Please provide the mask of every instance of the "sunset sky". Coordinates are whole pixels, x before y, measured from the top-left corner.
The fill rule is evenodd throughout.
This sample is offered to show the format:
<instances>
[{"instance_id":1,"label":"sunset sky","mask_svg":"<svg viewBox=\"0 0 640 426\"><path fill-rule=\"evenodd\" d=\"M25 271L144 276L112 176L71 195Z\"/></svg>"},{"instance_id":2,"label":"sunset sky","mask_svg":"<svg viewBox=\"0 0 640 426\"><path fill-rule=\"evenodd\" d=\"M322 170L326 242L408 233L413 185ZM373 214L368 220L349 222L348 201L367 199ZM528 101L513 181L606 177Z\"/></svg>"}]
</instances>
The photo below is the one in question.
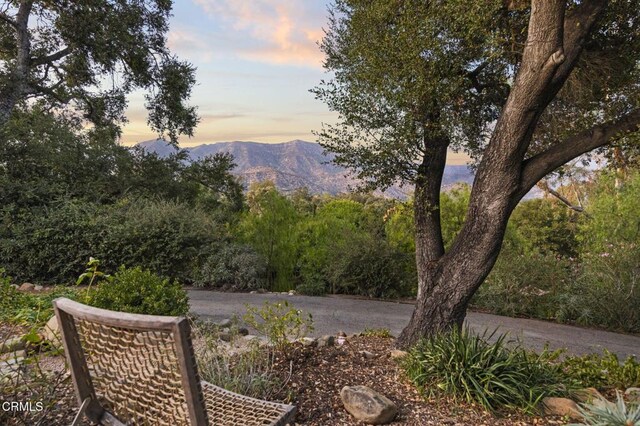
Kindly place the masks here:
<instances>
[{"instance_id":1,"label":"sunset sky","mask_svg":"<svg viewBox=\"0 0 640 426\"><path fill-rule=\"evenodd\" d=\"M308 91L327 76L322 67L323 56L317 44L326 26L328 0L176 0L168 38L169 48L182 59L188 60L197 67L197 85L194 89L191 103L198 106L201 121L193 138L182 138L180 144L184 147L214 142L240 140L272 143L299 139L315 141L312 130L320 130L322 122L333 123L338 117ZM128 116L130 123L125 127L122 142L127 145L155 138L156 134L147 127L143 93L134 93L129 100ZM450 162L460 162L451 156Z\"/></svg>"}]
</instances>

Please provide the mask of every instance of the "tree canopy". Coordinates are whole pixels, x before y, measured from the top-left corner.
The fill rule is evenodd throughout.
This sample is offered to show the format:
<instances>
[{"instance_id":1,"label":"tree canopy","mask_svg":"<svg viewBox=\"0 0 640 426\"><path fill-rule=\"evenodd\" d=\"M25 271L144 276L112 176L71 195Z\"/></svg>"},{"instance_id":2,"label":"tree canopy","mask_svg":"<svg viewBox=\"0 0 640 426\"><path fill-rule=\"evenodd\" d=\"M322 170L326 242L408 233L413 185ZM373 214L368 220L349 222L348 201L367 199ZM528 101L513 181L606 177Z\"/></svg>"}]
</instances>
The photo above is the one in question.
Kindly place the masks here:
<instances>
[{"instance_id":1,"label":"tree canopy","mask_svg":"<svg viewBox=\"0 0 640 426\"><path fill-rule=\"evenodd\" d=\"M186 104L195 80L195 70L192 65L176 58L167 47L168 22L172 6L171 0L100 0L80 1L58 0L11 0L0 2L0 127L6 123L15 107L25 104L39 103L45 108L62 112L103 127L117 125L125 120L126 95L135 90L145 90L149 114L148 123L155 130L168 135L174 143L180 134L191 135L198 120L195 107Z\"/></svg>"}]
</instances>

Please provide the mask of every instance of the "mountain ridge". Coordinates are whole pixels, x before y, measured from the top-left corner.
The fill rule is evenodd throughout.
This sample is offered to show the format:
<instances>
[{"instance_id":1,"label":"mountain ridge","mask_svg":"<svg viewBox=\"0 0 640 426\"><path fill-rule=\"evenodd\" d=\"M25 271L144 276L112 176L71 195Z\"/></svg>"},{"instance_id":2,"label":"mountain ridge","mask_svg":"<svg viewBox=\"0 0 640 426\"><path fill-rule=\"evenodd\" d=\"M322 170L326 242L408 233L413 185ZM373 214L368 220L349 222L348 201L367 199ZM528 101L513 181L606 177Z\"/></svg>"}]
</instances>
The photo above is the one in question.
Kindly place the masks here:
<instances>
[{"instance_id":1,"label":"mountain ridge","mask_svg":"<svg viewBox=\"0 0 640 426\"><path fill-rule=\"evenodd\" d=\"M218 153L227 152L233 155L236 166L232 173L242 178L247 185L264 180L272 180L279 190L286 192L302 187L307 187L312 194L328 193L333 195L347 191L358 184L358 180L349 174L348 170L330 162L334 157L332 153L324 154L324 149L317 143L300 140L293 140L288 142L274 143L265 143L249 141L237 141L210 143L187 148L190 160L195 160ZM443 189L449 188L457 183L472 183L473 175L466 165L447 165L443 179ZM159 139L137 143L146 151L157 153L161 158L177 151L174 147ZM381 193L386 196L405 200L412 192L412 187L394 186Z\"/></svg>"}]
</instances>

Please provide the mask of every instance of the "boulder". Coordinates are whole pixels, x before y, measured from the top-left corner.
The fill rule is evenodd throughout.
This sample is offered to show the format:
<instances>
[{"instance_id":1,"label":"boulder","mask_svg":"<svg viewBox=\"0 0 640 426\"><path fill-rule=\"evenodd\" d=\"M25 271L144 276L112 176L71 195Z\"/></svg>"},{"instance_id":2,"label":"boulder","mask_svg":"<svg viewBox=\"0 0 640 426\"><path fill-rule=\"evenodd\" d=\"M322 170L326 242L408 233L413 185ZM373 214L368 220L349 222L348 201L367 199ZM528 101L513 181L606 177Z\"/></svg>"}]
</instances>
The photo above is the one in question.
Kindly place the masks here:
<instances>
[{"instance_id":1,"label":"boulder","mask_svg":"<svg viewBox=\"0 0 640 426\"><path fill-rule=\"evenodd\" d=\"M331 335L324 335L317 340L317 346L320 347L330 346L334 346L335 342L335 337Z\"/></svg>"},{"instance_id":2,"label":"boulder","mask_svg":"<svg viewBox=\"0 0 640 426\"><path fill-rule=\"evenodd\" d=\"M316 345L316 339L308 337L303 337L305 338L300 339L301 344L304 346L308 347L312 347Z\"/></svg>"},{"instance_id":3,"label":"boulder","mask_svg":"<svg viewBox=\"0 0 640 426\"><path fill-rule=\"evenodd\" d=\"M27 292L34 291L35 287L36 287L35 285L31 283L25 282L19 286L18 290L22 292Z\"/></svg>"},{"instance_id":4,"label":"boulder","mask_svg":"<svg viewBox=\"0 0 640 426\"><path fill-rule=\"evenodd\" d=\"M566 416L572 419L581 420L582 416L579 411L577 403L571 399L556 397L545 397L542 402L545 415L562 417Z\"/></svg>"},{"instance_id":5,"label":"boulder","mask_svg":"<svg viewBox=\"0 0 640 426\"><path fill-rule=\"evenodd\" d=\"M56 317L54 314L48 321L41 331L40 335L41 335L42 339L49 342L54 345L59 347L62 343L61 341L59 325Z\"/></svg>"},{"instance_id":6,"label":"boulder","mask_svg":"<svg viewBox=\"0 0 640 426\"><path fill-rule=\"evenodd\" d=\"M582 403L591 403L597 400L604 399L602 395L596 388L591 387L589 388L582 389L574 393L575 398L577 402Z\"/></svg>"},{"instance_id":7,"label":"boulder","mask_svg":"<svg viewBox=\"0 0 640 426\"><path fill-rule=\"evenodd\" d=\"M369 424L377 425L389 423L394 419L397 413L397 406L385 396L378 392L366 386L346 386L340 391L340 396L346 410L355 418L359 421Z\"/></svg>"},{"instance_id":8,"label":"boulder","mask_svg":"<svg viewBox=\"0 0 640 426\"><path fill-rule=\"evenodd\" d=\"M20 337L14 337L7 339L3 342L0 342L0 354L18 351L18 350L22 350L26 348L26 344L25 340Z\"/></svg>"},{"instance_id":9,"label":"boulder","mask_svg":"<svg viewBox=\"0 0 640 426\"><path fill-rule=\"evenodd\" d=\"M41 285L35 285L34 290L34 291L39 292L43 291L44 289L45 288Z\"/></svg>"}]
</instances>

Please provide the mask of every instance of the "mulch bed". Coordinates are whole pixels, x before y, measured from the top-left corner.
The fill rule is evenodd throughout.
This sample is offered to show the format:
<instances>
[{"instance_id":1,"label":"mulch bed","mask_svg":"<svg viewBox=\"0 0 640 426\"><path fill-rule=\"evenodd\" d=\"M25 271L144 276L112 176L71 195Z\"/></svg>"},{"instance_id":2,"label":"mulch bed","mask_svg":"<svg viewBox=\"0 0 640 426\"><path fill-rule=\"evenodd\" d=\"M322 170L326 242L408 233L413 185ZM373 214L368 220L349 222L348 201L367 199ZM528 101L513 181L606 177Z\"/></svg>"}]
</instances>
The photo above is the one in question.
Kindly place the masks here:
<instances>
[{"instance_id":1,"label":"mulch bed","mask_svg":"<svg viewBox=\"0 0 640 426\"><path fill-rule=\"evenodd\" d=\"M279 398L283 402L296 404L298 409L296 425L316 425L320 426L359 425L344 409L339 396L342 387L352 385L366 385L384 394L398 405L399 413L392 425L448 425L452 426L473 425L553 425L566 424L561 419L530 417L515 413L495 417L478 407L446 399L427 400L403 378L395 360L388 356L393 347L393 338L357 337L348 339L344 345L318 348L294 344L287 357L279 359L275 367L277 375L289 378ZM57 402L45 413L39 413L26 419L12 418L5 413L0 416L0 424L15 425L33 424L40 419L42 425L70 424L76 409L76 404L69 378L54 391ZM45 370L60 371L65 368L62 356L46 357L40 360ZM362 351L372 352L376 357L369 359L363 355ZM3 395L7 399L14 399L16 395ZM19 400L30 399L25 393ZM290 376L290 369L292 362L294 367Z\"/></svg>"},{"instance_id":2,"label":"mulch bed","mask_svg":"<svg viewBox=\"0 0 640 426\"><path fill-rule=\"evenodd\" d=\"M298 406L297 425L361 425L344 408L340 399L339 393L343 386L365 385L382 393L397 404L399 411L393 425L552 425L565 424L564 420L557 418L546 418L526 416L518 413L506 413L500 417L496 417L477 407L457 401L442 399L427 400L403 377L396 361L389 356L394 340L389 338L365 337L350 338L343 346L313 348L295 344L287 358L280 360L277 367L283 376L288 376L290 363L293 362L293 372L286 387L287 391L293 394L293 403ZM361 351L367 351L377 355L369 360ZM288 395L281 395L282 399L286 401Z\"/></svg>"}]
</instances>

